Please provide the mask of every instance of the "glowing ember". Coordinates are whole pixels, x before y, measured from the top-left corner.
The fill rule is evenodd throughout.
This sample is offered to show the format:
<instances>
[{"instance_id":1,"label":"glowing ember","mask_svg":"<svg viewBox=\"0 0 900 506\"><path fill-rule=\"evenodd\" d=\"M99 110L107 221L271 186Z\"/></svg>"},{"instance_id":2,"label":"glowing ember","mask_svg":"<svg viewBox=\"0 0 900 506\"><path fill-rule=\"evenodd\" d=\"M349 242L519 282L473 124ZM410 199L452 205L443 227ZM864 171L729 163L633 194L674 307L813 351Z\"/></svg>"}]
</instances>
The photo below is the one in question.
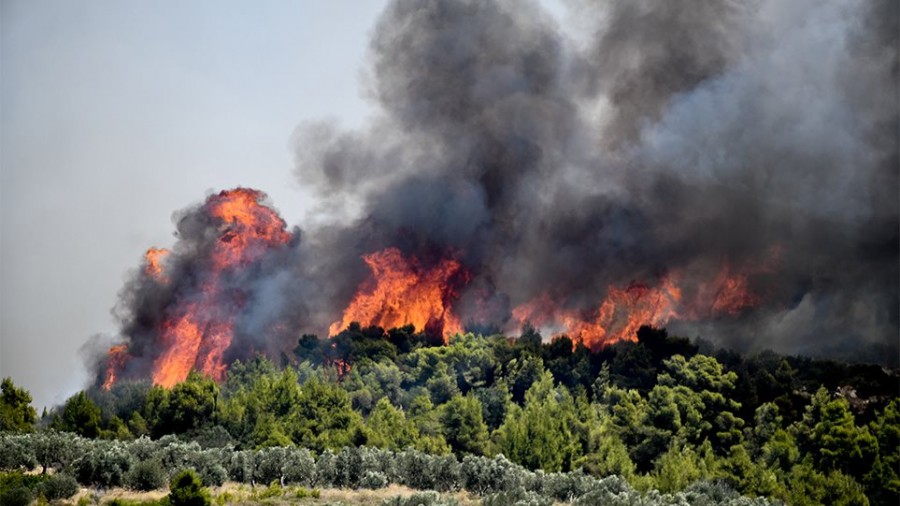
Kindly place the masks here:
<instances>
[{"instance_id":1,"label":"glowing ember","mask_svg":"<svg viewBox=\"0 0 900 506\"><path fill-rule=\"evenodd\" d=\"M345 311L341 320L332 324L329 329L331 336L336 334L353 322L358 322L364 326L376 325L386 329L411 324L417 329L446 338L451 335L463 331L459 321L452 311L452 304L458 297L458 289L469 281L469 274L457 260L448 258L442 259L432 268L422 267L415 258L405 258L397 249L389 248L382 251L366 255L362 258L372 271L372 278L361 286Z\"/></svg>"}]
</instances>

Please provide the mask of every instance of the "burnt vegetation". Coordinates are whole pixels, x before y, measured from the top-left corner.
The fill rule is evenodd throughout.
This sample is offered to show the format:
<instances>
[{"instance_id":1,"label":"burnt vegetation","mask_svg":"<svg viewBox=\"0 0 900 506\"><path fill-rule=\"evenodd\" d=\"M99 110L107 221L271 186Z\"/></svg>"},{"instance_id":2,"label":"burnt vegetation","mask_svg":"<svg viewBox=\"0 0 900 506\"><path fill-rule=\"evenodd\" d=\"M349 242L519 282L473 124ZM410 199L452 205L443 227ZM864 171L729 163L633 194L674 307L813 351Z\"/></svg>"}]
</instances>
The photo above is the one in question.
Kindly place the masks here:
<instances>
[{"instance_id":1,"label":"burnt vegetation","mask_svg":"<svg viewBox=\"0 0 900 506\"><path fill-rule=\"evenodd\" d=\"M123 486L139 490L160 488L180 470L192 469L207 488L229 481L284 487L381 488L391 483L444 492L465 489L491 504L569 501L581 504L619 499L714 504L756 497L759 505L778 500L793 504L895 504L898 498L897 450L900 439L900 407L897 372L877 366L841 363L765 352L744 355L713 347L707 342L669 336L665 330L642 326L635 342L621 342L594 352L562 335L547 341L531 326L517 338L460 334L445 343L409 326L387 330L353 324L329 340L304 334L292 352L275 362L262 356L232 363L222 384L196 373L170 389L134 381L117 382L109 391L97 386L77 394L39 419L27 408L31 397L8 380L4 383L0 464L7 472L8 493L26 497L71 490L70 482L15 481L20 472L37 467L97 488Z\"/></svg>"}]
</instances>

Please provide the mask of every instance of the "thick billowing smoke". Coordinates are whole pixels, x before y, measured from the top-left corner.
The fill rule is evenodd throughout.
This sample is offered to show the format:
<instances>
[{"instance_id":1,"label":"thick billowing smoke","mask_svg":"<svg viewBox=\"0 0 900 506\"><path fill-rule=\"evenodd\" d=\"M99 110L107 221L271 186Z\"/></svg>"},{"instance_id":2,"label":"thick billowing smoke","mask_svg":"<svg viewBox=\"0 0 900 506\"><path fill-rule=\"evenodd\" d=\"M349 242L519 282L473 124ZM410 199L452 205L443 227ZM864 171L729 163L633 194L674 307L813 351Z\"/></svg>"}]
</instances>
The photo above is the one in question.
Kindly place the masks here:
<instances>
[{"instance_id":1,"label":"thick billowing smoke","mask_svg":"<svg viewBox=\"0 0 900 506\"><path fill-rule=\"evenodd\" d=\"M126 284L117 312L125 344L110 351L97 374L106 387L118 378L152 376L156 384L174 384L195 367L216 378L229 361L263 351L271 356L292 349L301 333L326 334L370 275L362 256L393 247L416 264L393 272L426 271L452 257L464 267L466 283L452 303L453 316L470 329L518 332L515 308L551 305L564 315L598 315L603 299L635 283L654 288L676 276L687 300L723 272L743 272L735 291L753 298L724 313L686 303L668 323L671 331L743 350L770 348L783 352L828 355L897 365L900 327L900 210L898 206L898 4L892 1L818 0L626 0L597 4L572 0L570 13L581 29L570 34L535 3L520 1L395 0L382 15L373 34L366 92L377 107L376 119L359 131L327 123L306 123L296 131L297 178L320 194L319 213L303 232L288 229L258 191L239 189L223 192L175 215L178 241Z\"/></svg>"},{"instance_id":2,"label":"thick billowing smoke","mask_svg":"<svg viewBox=\"0 0 900 506\"><path fill-rule=\"evenodd\" d=\"M353 131L328 123L305 124L296 132L297 178L321 194L324 220L308 230L300 246L296 275L314 296L306 300L305 325L319 334L340 312L367 272L359 256L391 245L420 258L453 250L474 275L457 308L463 321L495 328L508 326L512 308L546 294L571 310L595 308L610 286L649 282L677 269L690 278L712 277L722 265L773 265L750 281L762 304L735 317L672 325L674 330L742 349L767 347L786 352L861 354L864 350L897 348L900 242L898 216L898 5L891 1L739 0L571 2L572 19L583 25L578 36L567 31L535 3L518 1L396 0L384 12L373 35L366 91L379 110L369 126ZM895 351L874 358L897 365Z\"/></svg>"},{"instance_id":3,"label":"thick billowing smoke","mask_svg":"<svg viewBox=\"0 0 900 506\"><path fill-rule=\"evenodd\" d=\"M154 382L168 386L184 379L190 369L195 368L220 380L225 366L236 359L245 359L258 352L277 357L285 342L297 335L299 323L309 319L304 301L313 298L298 281L300 274L291 267L298 263L300 231L288 231L286 225L268 205L264 194L253 190L239 188L208 196L206 202L176 213L173 218L177 226L176 241L171 251L152 249L147 253L147 264L126 284L115 312L126 340L123 350L112 349L97 376L108 387L117 378L152 378Z\"/></svg>"}]
</instances>

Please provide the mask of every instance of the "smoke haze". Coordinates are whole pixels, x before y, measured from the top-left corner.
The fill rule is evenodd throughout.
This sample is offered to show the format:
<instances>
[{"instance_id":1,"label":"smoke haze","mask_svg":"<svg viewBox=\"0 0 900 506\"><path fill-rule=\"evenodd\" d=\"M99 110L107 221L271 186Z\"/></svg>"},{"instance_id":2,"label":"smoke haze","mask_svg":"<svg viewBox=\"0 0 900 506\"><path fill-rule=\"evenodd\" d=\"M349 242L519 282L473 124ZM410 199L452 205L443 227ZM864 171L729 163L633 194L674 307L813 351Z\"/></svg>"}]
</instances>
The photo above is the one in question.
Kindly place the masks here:
<instances>
[{"instance_id":1,"label":"smoke haze","mask_svg":"<svg viewBox=\"0 0 900 506\"><path fill-rule=\"evenodd\" d=\"M361 281L360 255L391 245L418 257L436 251L456 251L476 276L460 300L464 319L504 329L514 307L548 293L567 309L588 310L604 297L609 286L651 281L677 269L690 278L708 277L721 265L773 264L749 280L763 303L735 318L672 323L673 330L738 348L851 356L898 364L898 202L897 5L891 2L729 1L572 3L573 17L598 21L582 28L589 38L572 36L534 2L394 1L381 16L370 45L372 63L365 85L380 114L366 127L350 131L328 123L306 124L296 132L297 178L328 199L321 211L350 210L339 219L307 230L317 240L308 246L331 256L320 272L333 284L333 306L338 309Z\"/></svg>"}]
</instances>

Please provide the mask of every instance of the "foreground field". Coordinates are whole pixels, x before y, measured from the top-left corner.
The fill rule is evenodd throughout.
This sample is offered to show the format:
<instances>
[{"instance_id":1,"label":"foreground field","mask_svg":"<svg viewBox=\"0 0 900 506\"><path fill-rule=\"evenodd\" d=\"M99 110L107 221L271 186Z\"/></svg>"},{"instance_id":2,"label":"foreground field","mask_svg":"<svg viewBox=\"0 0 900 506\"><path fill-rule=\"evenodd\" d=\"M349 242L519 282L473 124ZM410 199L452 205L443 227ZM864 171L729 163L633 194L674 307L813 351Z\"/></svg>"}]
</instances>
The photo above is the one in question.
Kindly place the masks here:
<instances>
[{"instance_id":1,"label":"foreground field","mask_svg":"<svg viewBox=\"0 0 900 506\"><path fill-rule=\"evenodd\" d=\"M254 487L234 482L227 482L219 487L215 487L210 490L213 504L220 505L264 504L273 506L298 504L309 505L337 505L432 504L456 504L464 506L481 504L481 500L464 491L452 493L422 492L404 486L394 485L375 490L355 490L328 488L324 489L310 489L302 487L259 486ZM123 506L136 506L140 504L157 504L168 495L168 491L162 490L139 492L121 488L115 488L100 492L82 487L76 495L69 499L57 502L55 504L74 506L117 504Z\"/></svg>"}]
</instances>

